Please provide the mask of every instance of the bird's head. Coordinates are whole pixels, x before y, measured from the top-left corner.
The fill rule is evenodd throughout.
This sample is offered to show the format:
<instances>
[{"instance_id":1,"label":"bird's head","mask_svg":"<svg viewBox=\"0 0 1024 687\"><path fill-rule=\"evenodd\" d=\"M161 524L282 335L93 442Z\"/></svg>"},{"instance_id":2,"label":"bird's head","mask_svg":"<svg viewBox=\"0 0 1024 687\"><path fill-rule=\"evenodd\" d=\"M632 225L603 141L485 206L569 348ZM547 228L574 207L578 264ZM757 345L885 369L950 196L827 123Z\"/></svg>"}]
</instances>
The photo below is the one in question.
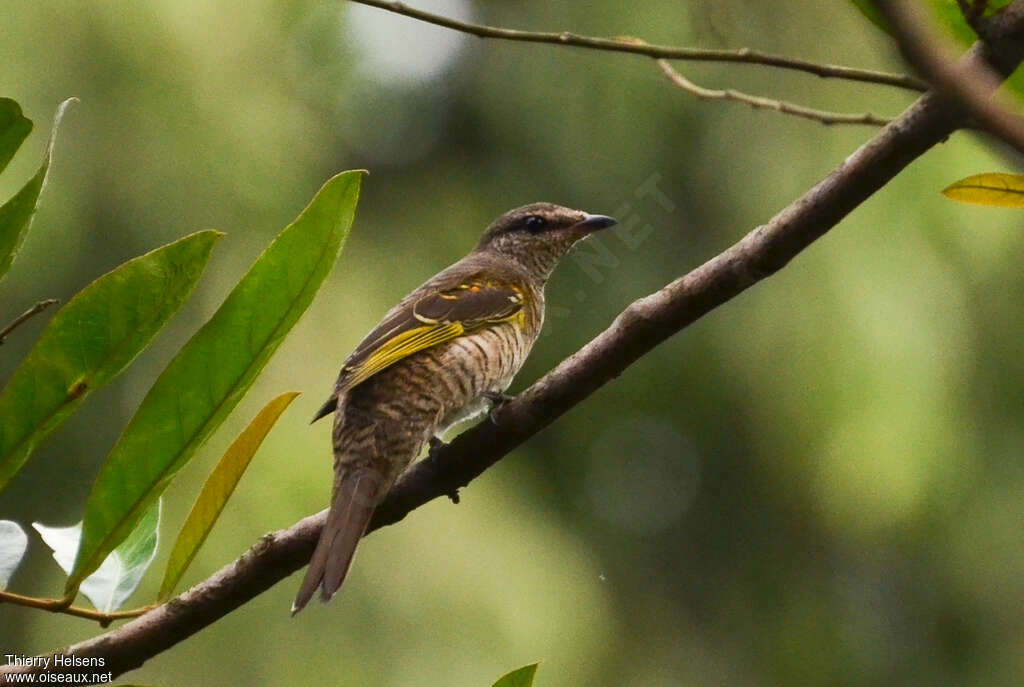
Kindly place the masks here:
<instances>
[{"instance_id":1,"label":"bird's head","mask_svg":"<svg viewBox=\"0 0 1024 687\"><path fill-rule=\"evenodd\" d=\"M558 261L578 241L601 229L613 226L618 222L609 216L591 214L549 203L535 203L514 209L497 218L486 230L477 246L476 251L497 254L510 259L542 278L546 278L554 268Z\"/></svg>"}]
</instances>

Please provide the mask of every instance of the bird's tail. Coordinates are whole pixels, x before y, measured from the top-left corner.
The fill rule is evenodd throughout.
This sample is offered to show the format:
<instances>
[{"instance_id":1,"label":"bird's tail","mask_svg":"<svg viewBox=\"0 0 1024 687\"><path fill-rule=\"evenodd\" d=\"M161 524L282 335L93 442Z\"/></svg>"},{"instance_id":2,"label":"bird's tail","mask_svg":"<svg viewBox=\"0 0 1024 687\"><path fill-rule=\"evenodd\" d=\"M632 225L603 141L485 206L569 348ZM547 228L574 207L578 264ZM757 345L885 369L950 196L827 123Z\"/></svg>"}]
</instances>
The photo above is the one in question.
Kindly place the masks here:
<instances>
[{"instance_id":1,"label":"bird's tail","mask_svg":"<svg viewBox=\"0 0 1024 687\"><path fill-rule=\"evenodd\" d=\"M383 478L379 471L365 466L351 471L339 471L338 478L327 520L292 609L293 615L305 606L319 587L323 602L328 601L340 588L352 563L356 548L365 531L380 498Z\"/></svg>"}]
</instances>

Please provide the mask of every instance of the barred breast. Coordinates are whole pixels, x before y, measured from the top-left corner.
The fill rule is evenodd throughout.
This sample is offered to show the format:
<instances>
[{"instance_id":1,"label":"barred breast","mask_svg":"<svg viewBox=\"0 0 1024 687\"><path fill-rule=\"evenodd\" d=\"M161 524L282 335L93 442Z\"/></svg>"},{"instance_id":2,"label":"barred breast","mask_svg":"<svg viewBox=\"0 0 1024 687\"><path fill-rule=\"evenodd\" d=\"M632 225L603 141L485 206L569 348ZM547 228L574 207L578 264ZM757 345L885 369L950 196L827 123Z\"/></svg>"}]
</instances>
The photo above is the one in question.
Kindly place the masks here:
<instances>
[{"instance_id":1,"label":"barred breast","mask_svg":"<svg viewBox=\"0 0 1024 687\"><path fill-rule=\"evenodd\" d=\"M487 409L489 401L482 395L504 393L523 364L532 347L535 337L521 326L510 323L505 323L479 333L457 339L436 354L435 358L440 371L438 383L445 388L438 390L444 398L444 413L435 432L440 434L453 425L473 417Z\"/></svg>"}]
</instances>

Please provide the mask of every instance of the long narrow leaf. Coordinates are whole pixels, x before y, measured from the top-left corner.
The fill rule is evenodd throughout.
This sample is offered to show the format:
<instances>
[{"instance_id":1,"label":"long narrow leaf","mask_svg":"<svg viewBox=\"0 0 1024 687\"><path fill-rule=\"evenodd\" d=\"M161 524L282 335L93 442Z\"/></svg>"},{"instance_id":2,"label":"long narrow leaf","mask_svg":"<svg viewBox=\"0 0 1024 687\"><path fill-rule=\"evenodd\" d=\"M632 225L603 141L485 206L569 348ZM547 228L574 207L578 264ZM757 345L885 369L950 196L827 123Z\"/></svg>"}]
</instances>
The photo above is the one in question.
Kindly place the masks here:
<instances>
[{"instance_id":1,"label":"long narrow leaf","mask_svg":"<svg viewBox=\"0 0 1024 687\"><path fill-rule=\"evenodd\" d=\"M238 436L227 450L206 481L184 524L172 549L159 594L159 601L165 601L171 594L204 542L254 455L280 416L299 393L295 392L285 392L269 402Z\"/></svg>"},{"instance_id":2,"label":"long narrow leaf","mask_svg":"<svg viewBox=\"0 0 1024 687\"><path fill-rule=\"evenodd\" d=\"M0 589L4 589L20 563L27 548L28 540L24 530L15 522L8 520L0 520Z\"/></svg>"},{"instance_id":3,"label":"long narrow leaf","mask_svg":"<svg viewBox=\"0 0 1024 687\"><path fill-rule=\"evenodd\" d=\"M181 239L128 262L96 280L73 298L51 319L33 348L0 394L0 491L24 464L40 440L64 421L91 392L107 384L137 356L186 299L203 271L213 246L221 235L214 231L205 231Z\"/></svg>"},{"instance_id":4,"label":"long narrow leaf","mask_svg":"<svg viewBox=\"0 0 1024 687\"><path fill-rule=\"evenodd\" d=\"M0 280L6 274L27 233L38 204L39 197L45 184L59 125L67 108L74 99L68 99L60 105L55 116L50 139L44 157L43 163L35 175L9 200L0 209Z\"/></svg>"},{"instance_id":5,"label":"long narrow leaf","mask_svg":"<svg viewBox=\"0 0 1024 687\"><path fill-rule=\"evenodd\" d=\"M131 595L137 587L156 554L159 540L159 526L163 500L159 500L145 514L123 543L104 560L97 570L81 583L81 591L99 611L109 613L118 609ZM82 522L62 528L48 527L36 522L32 524L44 541L52 550L54 559L66 573L70 572L81 538Z\"/></svg>"},{"instance_id":6,"label":"long narrow leaf","mask_svg":"<svg viewBox=\"0 0 1024 687\"><path fill-rule=\"evenodd\" d=\"M86 505L81 548L66 588L67 596L73 594L78 585L126 535L139 516L163 491L176 474L240 400L293 325L303 313L336 260L353 221L363 172L345 172L329 180L295 221L281 232L238 284L219 309L175 357L154 384L103 465Z\"/></svg>"},{"instance_id":7,"label":"long narrow leaf","mask_svg":"<svg viewBox=\"0 0 1024 687\"><path fill-rule=\"evenodd\" d=\"M954 183L943 190L942 194L948 198L961 202L991 206L1014 208L1024 208L1024 175L999 173L985 173L970 176Z\"/></svg>"},{"instance_id":8,"label":"long narrow leaf","mask_svg":"<svg viewBox=\"0 0 1024 687\"><path fill-rule=\"evenodd\" d=\"M0 98L0 173L4 170L20 146L30 133L33 127L32 121L25 117L19 104L14 100L7 98Z\"/></svg>"}]
</instances>

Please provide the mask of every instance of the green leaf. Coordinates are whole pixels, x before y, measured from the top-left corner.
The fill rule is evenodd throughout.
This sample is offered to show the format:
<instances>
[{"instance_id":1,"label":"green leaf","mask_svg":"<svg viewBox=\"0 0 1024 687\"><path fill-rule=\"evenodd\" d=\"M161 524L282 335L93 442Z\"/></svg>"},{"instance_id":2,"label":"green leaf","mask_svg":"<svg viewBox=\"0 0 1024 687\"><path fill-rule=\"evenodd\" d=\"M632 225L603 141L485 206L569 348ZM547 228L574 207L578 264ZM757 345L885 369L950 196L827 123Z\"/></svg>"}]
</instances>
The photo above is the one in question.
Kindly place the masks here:
<instances>
[{"instance_id":1,"label":"green leaf","mask_svg":"<svg viewBox=\"0 0 1024 687\"><path fill-rule=\"evenodd\" d=\"M532 687L536 671L538 667L539 663L535 663L520 668L505 675L494 683L493 687Z\"/></svg>"},{"instance_id":2,"label":"green leaf","mask_svg":"<svg viewBox=\"0 0 1024 687\"><path fill-rule=\"evenodd\" d=\"M37 342L0 394L0 491L26 462L39 442L65 420L91 392L107 384L133 360L185 301L205 267L212 247L221 235L214 231L205 231L184 238L123 264L95 281L70 300L48 323Z\"/></svg>"},{"instance_id":3,"label":"green leaf","mask_svg":"<svg viewBox=\"0 0 1024 687\"><path fill-rule=\"evenodd\" d=\"M960 45L966 47L975 41L977 37L974 31L968 24L956 0L929 0L925 5L929 7L932 20L942 32L954 39ZM878 9L874 0L850 0L870 21L887 33L893 34L892 28ZM984 15L987 17L999 12L1013 0L989 0Z\"/></svg>"},{"instance_id":4,"label":"green leaf","mask_svg":"<svg viewBox=\"0 0 1024 687\"><path fill-rule=\"evenodd\" d=\"M285 392L269 402L238 436L225 453L206 481L183 526L171 552L158 598L162 602L168 599L205 540L256 452L275 423L299 392Z\"/></svg>"},{"instance_id":5,"label":"green leaf","mask_svg":"<svg viewBox=\"0 0 1024 687\"><path fill-rule=\"evenodd\" d=\"M24 117L20 105L14 100L7 98L0 98L0 173L4 170L20 146L30 133L33 127L32 121Z\"/></svg>"},{"instance_id":6,"label":"green leaf","mask_svg":"<svg viewBox=\"0 0 1024 687\"><path fill-rule=\"evenodd\" d=\"M929 0L924 4L929 10L928 17L940 35L944 35L961 47L966 48L977 40L977 34L967 22L956 0ZM872 0L850 0L864 15L883 30L892 35L893 31ZM1024 95L1024 68L1019 68L1008 78L1001 88L1002 91L1012 93L1019 99ZM1013 0L988 0L984 14L986 19L1006 8Z\"/></svg>"},{"instance_id":7,"label":"green leaf","mask_svg":"<svg viewBox=\"0 0 1024 687\"><path fill-rule=\"evenodd\" d=\"M959 202L1009 208L1024 208L1024 175L999 173L985 173L967 177L943 189L942 194L948 198Z\"/></svg>"},{"instance_id":8,"label":"green leaf","mask_svg":"<svg viewBox=\"0 0 1024 687\"><path fill-rule=\"evenodd\" d=\"M872 0L850 0L855 7L868 19L878 27L890 35L893 33L891 27L881 13L877 8Z\"/></svg>"},{"instance_id":9,"label":"green leaf","mask_svg":"<svg viewBox=\"0 0 1024 687\"><path fill-rule=\"evenodd\" d=\"M353 223L363 171L344 172L329 180L295 221L283 230L254 264L218 310L175 357L154 384L103 465L86 505L82 545L66 588L68 595L126 535L138 516L157 497L240 400L298 318L305 311L336 259Z\"/></svg>"},{"instance_id":10,"label":"green leaf","mask_svg":"<svg viewBox=\"0 0 1024 687\"><path fill-rule=\"evenodd\" d=\"M4 589L23 558L28 542L27 536L21 526L11 520L0 520L0 589Z\"/></svg>"},{"instance_id":11,"label":"green leaf","mask_svg":"<svg viewBox=\"0 0 1024 687\"><path fill-rule=\"evenodd\" d=\"M969 25L955 0L930 0L929 4L932 11L932 16L928 18L937 26L941 33L953 39L956 44L965 48L978 39L974 29Z\"/></svg>"},{"instance_id":12,"label":"green leaf","mask_svg":"<svg viewBox=\"0 0 1024 687\"><path fill-rule=\"evenodd\" d=\"M102 563L97 570L82 582L80 588L97 610L107 613L117 610L134 592L154 557L158 547L162 500L158 499L154 506L149 508L129 535ZM53 557L66 573L70 572L81 538L82 522L70 527L53 528L37 523L32 524L44 541L53 551Z\"/></svg>"},{"instance_id":13,"label":"green leaf","mask_svg":"<svg viewBox=\"0 0 1024 687\"><path fill-rule=\"evenodd\" d=\"M9 200L0 209L0 280L6 274L26 235L37 206L39 197L44 186L56 138L57 130L67 108L74 99L68 99L61 104L56 113L49 143L47 147L42 165L34 176Z\"/></svg>"}]
</instances>

